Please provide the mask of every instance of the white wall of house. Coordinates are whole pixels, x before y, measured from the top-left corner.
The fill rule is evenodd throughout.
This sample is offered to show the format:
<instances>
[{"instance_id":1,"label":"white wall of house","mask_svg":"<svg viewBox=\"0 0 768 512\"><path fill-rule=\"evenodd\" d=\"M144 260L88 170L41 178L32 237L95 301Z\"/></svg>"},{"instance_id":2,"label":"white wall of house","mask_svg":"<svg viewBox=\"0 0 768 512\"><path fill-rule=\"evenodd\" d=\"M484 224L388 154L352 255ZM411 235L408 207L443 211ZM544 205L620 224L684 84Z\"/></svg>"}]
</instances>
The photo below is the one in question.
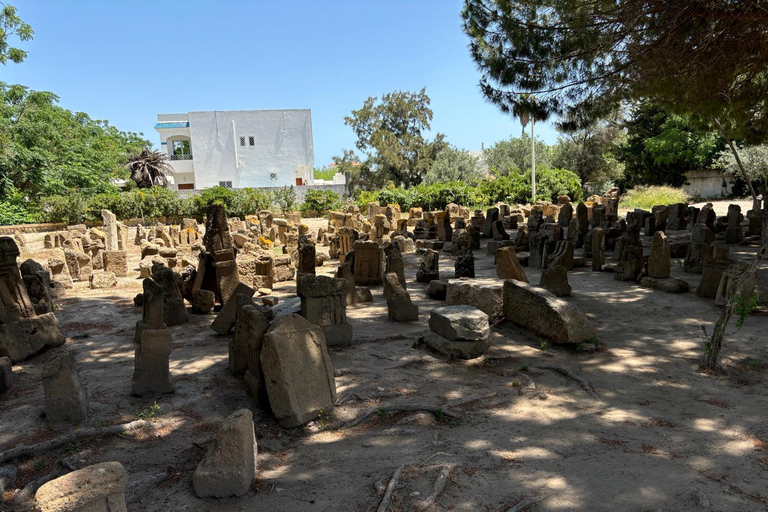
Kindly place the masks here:
<instances>
[{"instance_id":1,"label":"white wall of house","mask_svg":"<svg viewBox=\"0 0 768 512\"><path fill-rule=\"evenodd\" d=\"M314 156L311 120L311 111L307 109L289 110L209 111L180 114L159 114L157 128L167 155L173 155L173 141L189 139L191 143L192 160L172 160L176 185L193 182L195 189L212 187L230 181L233 188L256 187L271 187L295 185L297 176L307 185L313 183ZM179 123L189 123L189 127L164 127L163 123Z\"/></svg>"}]
</instances>

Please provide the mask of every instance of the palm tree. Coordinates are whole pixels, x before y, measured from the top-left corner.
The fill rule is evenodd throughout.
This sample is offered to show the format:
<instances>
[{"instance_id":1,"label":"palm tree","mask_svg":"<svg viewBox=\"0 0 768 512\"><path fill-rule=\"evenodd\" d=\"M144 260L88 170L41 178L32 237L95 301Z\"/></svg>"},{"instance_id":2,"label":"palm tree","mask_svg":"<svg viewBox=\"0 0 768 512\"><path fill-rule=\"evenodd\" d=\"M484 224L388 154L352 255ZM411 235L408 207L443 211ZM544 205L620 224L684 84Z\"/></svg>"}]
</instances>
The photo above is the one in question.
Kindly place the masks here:
<instances>
[{"instance_id":1,"label":"palm tree","mask_svg":"<svg viewBox=\"0 0 768 512\"><path fill-rule=\"evenodd\" d=\"M126 164L126 168L131 172L130 178L137 184L138 188L150 188L155 185L166 186L168 185L166 174L172 172L172 168L167 161L167 156L159 151L144 147L141 151L130 156Z\"/></svg>"}]
</instances>

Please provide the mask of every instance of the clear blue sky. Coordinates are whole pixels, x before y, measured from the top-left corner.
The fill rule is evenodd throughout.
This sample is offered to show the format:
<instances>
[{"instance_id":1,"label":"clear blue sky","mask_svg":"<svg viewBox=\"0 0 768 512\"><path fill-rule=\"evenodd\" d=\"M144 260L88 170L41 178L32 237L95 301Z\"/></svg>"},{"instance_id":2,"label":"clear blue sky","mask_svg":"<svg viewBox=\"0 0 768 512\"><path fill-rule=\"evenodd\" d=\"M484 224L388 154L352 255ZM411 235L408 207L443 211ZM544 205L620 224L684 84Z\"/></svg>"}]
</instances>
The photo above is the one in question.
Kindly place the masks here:
<instances>
[{"instance_id":1,"label":"clear blue sky","mask_svg":"<svg viewBox=\"0 0 768 512\"><path fill-rule=\"evenodd\" d=\"M49 90L60 96L60 106L108 121L120 129L141 132L158 147L160 139L154 129L156 114L205 110L311 108L316 167L331 163L331 157L354 147L355 137L342 118L361 106L366 98L397 90L417 91L426 86L434 114L432 130L445 133L449 142L463 149L476 150L522 131L518 121L504 115L483 99L478 88L479 75L469 54L460 19L462 0L358 0L158 1L10 0L18 9L20 17L34 27L35 39L22 45L29 53L26 62L0 67L0 81L23 84L37 90ZM540 123L536 128L537 135L552 144L558 136L552 127Z\"/></svg>"}]
</instances>

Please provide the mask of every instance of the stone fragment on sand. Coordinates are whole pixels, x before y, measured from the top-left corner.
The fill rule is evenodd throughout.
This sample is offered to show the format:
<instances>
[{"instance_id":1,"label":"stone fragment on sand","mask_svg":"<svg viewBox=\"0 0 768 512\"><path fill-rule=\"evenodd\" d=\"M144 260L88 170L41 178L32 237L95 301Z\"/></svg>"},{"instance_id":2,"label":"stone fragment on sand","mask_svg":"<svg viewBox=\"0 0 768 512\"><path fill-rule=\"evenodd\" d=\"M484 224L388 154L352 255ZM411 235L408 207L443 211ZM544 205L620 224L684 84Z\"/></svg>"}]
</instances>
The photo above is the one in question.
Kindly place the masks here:
<instances>
[{"instance_id":1,"label":"stone fragment on sand","mask_svg":"<svg viewBox=\"0 0 768 512\"><path fill-rule=\"evenodd\" d=\"M219 334L224 335L228 334L234 326L236 318L237 302L237 295L243 294L251 297L255 294L255 290L249 286L243 283L238 283L234 290L214 320L211 325L211 329Z\"/></svg>"},{"instance_id":2,"label":"stone fragment on sand","mask_svg":"<svg viewBox=\"0 0 768 512\"><path fill-rule=\"evenodd\" d=\"M502 279L515 279L519 281L528 282L528 279L517 257L515 250L513 246L499 248L496 252L496 277Z\"/></svg>"},{"instance_id":3,"label":"stone fragment on sand","mask_svg":"<svg viewBox=\"0 0 768 512\"><path fill-rule=\"evenodd\" d=\"M546 290L516 280L505 280L503 291L503 308L505 318L520 325L533 333L556 343L577 343L596 338L596 331L584 314L576 306L558 298Z\"/></svg>"},{"instance_id":4,"label":"stone fragment on sand","mask_svg":"<svg viewBox=\"0 0 768 512\"><path fill-rule=\"evenodd\" d=\"M77 370L77 366L73 355L68 352L63 352L50 360L43 366L42 377L45 399L46 420L52 424L59 424L63 423L75 425L87 420L88 411L88 398Z\"/></svg>"},{"instance_id":5,"label":"stone fragment on sand","mask_svg":"<svg viewBox=\"0 0 768 512\"><path fill-rule=\"evenodd\" d=\"M280 425L285 428L296 427L316 418L323 411L330 413L333 409L336 398L336 390L332 364L328 355L324 335L321 329L297 314L292 314L276 319L266 334L260 356L261 365L264 375L270 405Z\"/></svg>"},{"instance_id":6,"label":"stone fragment on sand","mask_svg":"<svg viewBox=\"0 0 768 512\"><path fill-rule=\"evenodd\" d=\"M102 271L93 273L90 277L90 289L108 289L113 288L117 286L117 278L113 272L109 271Z\"/></svg>"},{"instance_id":7,"label":"stone fragment on sand","mask_svg":"<svg viewBox=\"0 0 768 512\"><path fill-rule=\"evenodd\" d=\"M488 316L482 311L475 307L466 305L452 305L435 308L430 313L429 326L432 331L451 341L473 341L488 338L490 331Z\"/></svg>"},{"instance_id":8,"label":"stone fragment on sand","mask_svg":"<svg viewBox=\"0 0 768 512\"><path fill-rule=\"evenodd\" d=\"M48 482L40 487L35 494L36 509L40 512L126 512L125 491L128 480L127 472L119 462L107 462L97 464L72 472Z\"/></svg>"},{"instance_id":9,"label":"stone fragment on sand","mask_svg":"<svg viewBox=\"0 0 768 512\"><path fill-rule=\"evenodd\" d=\"M391 320L397 322L408 322L418 320L418 306L412 303L410 296L405 288L403 288L396 274L394 273L385 274L384 283L384 293L387 303L388 315Z\"/></svg>"},{"instance_id":10,"label":"stone fragment on sand","mask_svg":"<svg viewBox=\"0 0 768 512\"><path fill-rule=\"evenodd\" d=\"M247 409L240 409L225 419L217 431L215 440L193 474L193 487L197 496L203 498L215 498L238 497L248 492L256 475L257 447L252 413Z\"/></svg>"}]
</instances>

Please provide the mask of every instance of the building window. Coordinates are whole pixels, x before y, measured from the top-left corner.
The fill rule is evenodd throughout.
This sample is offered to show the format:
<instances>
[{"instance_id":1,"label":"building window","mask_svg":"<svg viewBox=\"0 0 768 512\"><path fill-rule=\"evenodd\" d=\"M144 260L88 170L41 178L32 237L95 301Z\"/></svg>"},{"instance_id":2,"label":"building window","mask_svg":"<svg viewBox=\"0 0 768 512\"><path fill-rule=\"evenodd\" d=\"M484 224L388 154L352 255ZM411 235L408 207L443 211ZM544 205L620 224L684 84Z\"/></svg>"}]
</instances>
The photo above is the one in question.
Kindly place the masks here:
<instances>
[{"instance_id":1,"label":"building window","mask_svg":"<svg viewBox=\"0 0 768 512\"><path fill-rule=\"evenodd\" d=\"M255 138L254 136L250 136L248 137L249 141L249 146L255 146Z\"/></svg>"},{"instance_id":2,"label":"building window","mask_svg":"<svg viewBox=\"0 0 768 512\"><path fill-rule=\"evenodd\" d=\"M240 146L243 146L243 148L246 144L246 140L244 136L240 136L242 137L239 137Z\"/></svg>"},{"instance_id":3,"label":"building window","mask_svg":"<svg viewBox=\"0 0 768 512\"><path fill-rule=\"evenodd\" d=\"M227 188L232 188L232 181L220 181L219 184L220 187Z\"/></svg>"},{"instance_id":4,"label":"building window","mask_svg":"<svg viewBox=\"0 0 768 512\"><path fill-rule=\"evenodd\" d=\"M191 160L192 158L191 149L189 140L172 140L172 152L170 156L170 160Z\"/></svg>"}]
</instances>

